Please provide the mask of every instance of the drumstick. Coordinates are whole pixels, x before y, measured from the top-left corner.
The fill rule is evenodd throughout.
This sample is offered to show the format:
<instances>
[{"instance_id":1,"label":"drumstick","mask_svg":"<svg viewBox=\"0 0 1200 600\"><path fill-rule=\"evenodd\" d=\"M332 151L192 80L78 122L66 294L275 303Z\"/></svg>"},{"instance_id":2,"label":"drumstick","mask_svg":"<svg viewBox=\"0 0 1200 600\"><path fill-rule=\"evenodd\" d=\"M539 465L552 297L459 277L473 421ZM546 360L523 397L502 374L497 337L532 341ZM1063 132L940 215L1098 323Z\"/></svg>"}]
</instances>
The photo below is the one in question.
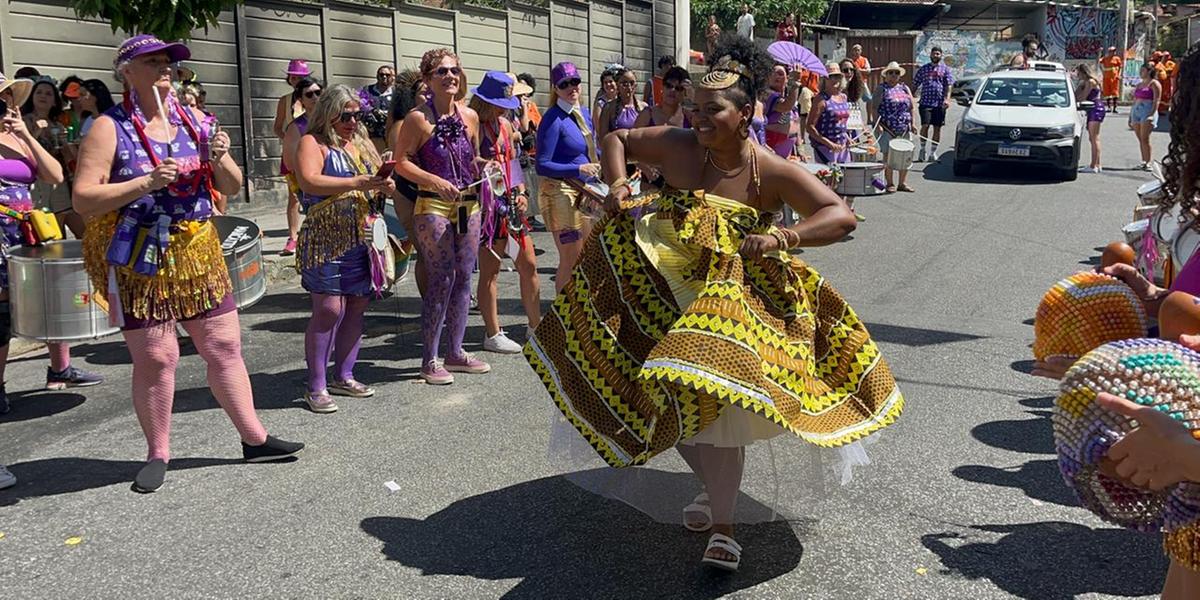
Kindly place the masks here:
<instances>
[{"instance_id":1,"label":"drumstick","mask_svg":"<svg viewBox=\"0 0 1200 600\"><path fill-rule=\"evenodd\" d=\"M171 157L171 142L174 141L170 139L170 123L161 97L156 87L153 94L158 108L160 116L163 120L163 126L169 141L166 142L166 149L167 157Z\"/></svg>"}]
</instances>

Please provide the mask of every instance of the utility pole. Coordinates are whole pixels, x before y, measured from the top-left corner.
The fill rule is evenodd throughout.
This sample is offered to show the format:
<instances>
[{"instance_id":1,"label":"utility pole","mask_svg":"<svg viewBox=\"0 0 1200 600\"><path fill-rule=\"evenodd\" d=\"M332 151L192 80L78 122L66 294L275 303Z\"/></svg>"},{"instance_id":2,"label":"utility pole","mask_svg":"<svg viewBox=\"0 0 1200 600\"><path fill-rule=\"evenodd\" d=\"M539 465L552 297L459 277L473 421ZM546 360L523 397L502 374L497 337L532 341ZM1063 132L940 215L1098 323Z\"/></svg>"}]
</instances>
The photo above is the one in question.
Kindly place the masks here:
<instances>
[{"instance_id":1,"label":"utility pole","mask_svg":"<svg viewBox=\"0 0 1200 600\"><path fill-rule=\"evenodd\" d=\"M1126 59L1126 52L1128 48L1131 10L1129 0L1120 0L1118 27L1118 36L1117 45L1122 61Z\"/></svg>"}]
</instances>

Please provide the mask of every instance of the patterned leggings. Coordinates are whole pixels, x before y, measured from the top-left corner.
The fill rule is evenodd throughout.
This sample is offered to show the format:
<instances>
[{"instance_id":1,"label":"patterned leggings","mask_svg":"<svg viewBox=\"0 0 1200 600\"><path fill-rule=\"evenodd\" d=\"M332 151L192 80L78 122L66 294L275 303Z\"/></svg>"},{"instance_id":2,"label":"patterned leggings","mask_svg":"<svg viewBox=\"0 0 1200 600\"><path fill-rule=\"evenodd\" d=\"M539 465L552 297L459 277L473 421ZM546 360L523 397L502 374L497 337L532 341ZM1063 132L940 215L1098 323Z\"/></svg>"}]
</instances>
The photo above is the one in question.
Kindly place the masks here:
<instances>
[{"instance_id":1,"label":"patterned leggings","mask_svg":"<svg viewBox=\"0 0 1200 600\"><path fill-rule=\"evenodd\" d=\"M481 217L477 211L469 217L466 234L457 233L455 225L444 216L433 214L421 214L414 217L415 235L420 254L420 262L425 265L427 284L423 297L422 317L423 353L423 365L437 358L443 325L448 326L450 335L447 357L458 359L464 355L462 344L466 329L470 299L472 274L477 261L480 237Z\"/></svg>"}]
</instances>

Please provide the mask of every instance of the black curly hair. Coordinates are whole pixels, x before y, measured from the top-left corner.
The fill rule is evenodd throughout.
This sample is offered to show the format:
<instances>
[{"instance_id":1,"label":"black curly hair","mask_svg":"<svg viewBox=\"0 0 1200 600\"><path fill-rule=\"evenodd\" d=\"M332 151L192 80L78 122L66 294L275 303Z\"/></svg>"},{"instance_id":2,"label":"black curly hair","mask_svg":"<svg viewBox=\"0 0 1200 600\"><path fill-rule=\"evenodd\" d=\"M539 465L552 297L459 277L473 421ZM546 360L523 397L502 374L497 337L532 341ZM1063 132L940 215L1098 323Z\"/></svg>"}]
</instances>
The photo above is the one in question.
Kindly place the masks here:
<instances>
[{"instance_id":1,"label":"black curly hair","mask_svg":"<svg viewBox=\"0 0 1200 600\"><path fill-rule=\"evenodd\" d=\"M1200 42L1193 44L1179 61L1179 73L1173 97L1170 101L1170 139L1167 154L1162 160L1165 198L1159 204L1170 209L1177 203L1182 208L1176 214L1190 214L1197 206L1197 196L1200 192L1200 149L1195 147L1200 141Z\"/></svg>"},{"instance_id":2,"label":"black curly hair","mask_svg":"<svg viewBox=\"0 0 1200 600\"><path fill-rule=\"evenodd\" d=\"M766 88L769 77L776 61L762 49L748 39L727 31L718 39L714 47L712 65L718 65L723 58L727 57L738 62L749 70L750 77L742 75L735 85L725 90L726 97L740 107L745 106L753 106L761 91Z\"/></svg>"}]
</instances>

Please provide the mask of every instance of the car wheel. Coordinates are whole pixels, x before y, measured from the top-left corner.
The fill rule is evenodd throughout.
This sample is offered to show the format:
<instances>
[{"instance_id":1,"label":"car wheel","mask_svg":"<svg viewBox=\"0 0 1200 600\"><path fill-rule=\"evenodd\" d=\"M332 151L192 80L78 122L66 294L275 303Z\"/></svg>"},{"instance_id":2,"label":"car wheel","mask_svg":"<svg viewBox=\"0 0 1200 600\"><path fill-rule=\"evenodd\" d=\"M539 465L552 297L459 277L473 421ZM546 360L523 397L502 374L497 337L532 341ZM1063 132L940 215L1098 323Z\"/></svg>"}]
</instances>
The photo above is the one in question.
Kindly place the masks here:
<instances>
[{"instance_id":1,"label":"car wheel","mask_svg":"<svg viewBox=\"0 0 1200 600\"><path fill-rule=\"evenodd\" d=\"M1064 169L1061 173L1062 180L1068 182L1077 180L1078 176L1078 168L1071 169Z\"/></svg>"},{"instance_id":2,"label":"car wheel","mask_svg":"<svg viewBox=\"0 0 1200 600\"><path fill-rule=\"evenodd\" d=\"M971 163L963 160L953 160L953 174L957 177L966 177L970 175L971 171Z\"/></svg>"}]
</instances>

